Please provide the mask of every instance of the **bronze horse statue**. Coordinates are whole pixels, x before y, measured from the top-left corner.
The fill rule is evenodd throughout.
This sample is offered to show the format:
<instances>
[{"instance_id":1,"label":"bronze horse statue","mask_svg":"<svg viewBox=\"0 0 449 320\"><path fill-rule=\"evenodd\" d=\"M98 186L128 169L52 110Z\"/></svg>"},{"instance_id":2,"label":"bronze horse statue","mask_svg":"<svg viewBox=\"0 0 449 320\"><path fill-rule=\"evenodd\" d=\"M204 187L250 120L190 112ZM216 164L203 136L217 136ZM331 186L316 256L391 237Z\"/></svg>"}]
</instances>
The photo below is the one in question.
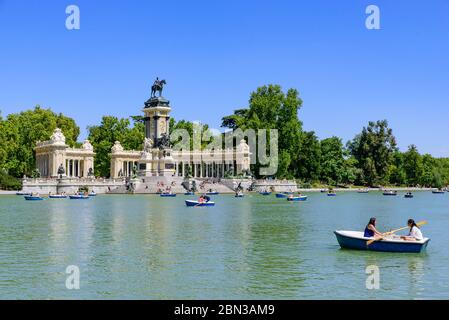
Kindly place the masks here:
<instances>
[{"instance_id":1,"label":"bronze horse statue","mask_svg":"<svg viewBox=\"0 0 449 320\"><path fill-rule=\"evenodd\" d=\"M159 80L157 79L154 83L151 88L151 97L156 97L156 92L159 92L159 97L163 96L162 95L163 87L166 83L166 81L164 80Z\"/></svg>"}]
</instances>

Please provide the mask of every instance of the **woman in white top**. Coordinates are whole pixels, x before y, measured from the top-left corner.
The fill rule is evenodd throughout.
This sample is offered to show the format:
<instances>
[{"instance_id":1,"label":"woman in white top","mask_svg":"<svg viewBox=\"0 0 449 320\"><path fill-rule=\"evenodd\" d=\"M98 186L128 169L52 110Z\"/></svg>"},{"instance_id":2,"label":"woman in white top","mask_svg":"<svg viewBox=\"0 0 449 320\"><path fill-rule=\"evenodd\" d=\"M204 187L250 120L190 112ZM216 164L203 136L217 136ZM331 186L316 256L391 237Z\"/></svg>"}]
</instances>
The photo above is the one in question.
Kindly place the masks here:
<instances>
[{"instance_id":1,"label":"woman in white top","mask_svg":"<svg viewBox=\"0 0 449 320\"><path fill-rule=\"evenodd\" d=\"M408 221L408 225L410 228L410 230L408 236L401 236L401 239L411 241L419 241L423 240L423 236L421 231L413 219L409 219Z\"/></svg>"}]
</instances>

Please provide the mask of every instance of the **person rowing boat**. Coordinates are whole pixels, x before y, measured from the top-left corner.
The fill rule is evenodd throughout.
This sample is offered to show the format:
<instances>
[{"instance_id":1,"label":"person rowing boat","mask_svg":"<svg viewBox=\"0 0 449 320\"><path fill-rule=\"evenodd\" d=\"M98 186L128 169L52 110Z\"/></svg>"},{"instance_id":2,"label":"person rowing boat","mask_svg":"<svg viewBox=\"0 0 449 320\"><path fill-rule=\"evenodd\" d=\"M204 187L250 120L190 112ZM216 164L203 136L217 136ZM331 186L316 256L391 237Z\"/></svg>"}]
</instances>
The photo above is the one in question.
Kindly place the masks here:
<instances>
[{"instance_id":1,"label":"person rowing boat","mask_svg":"<svg viewBox=\"0 0 449 320\"><path fill-rule=\"evenodd\" d=\"M206 195L202 194L199 198L198 200L199 204L206 203L210 201L210 197Z\"/></svg>"},{"instance_id":2,"label":"person rowing boat","mask_svg":"<svg viewBox=\"0 0 449 320\"><path fill-rule=\"evenodd\" d=\"M368 238L376 236L382 237L384 234L378 231L375 226L376 224L376 219L377 218L373 217L371 218L370 218L369 222L366 227L364 231L364 237L368 237Z\"/></svg>"},{"instance_id":3,"label":"person rowing boat","mask_svg":"<svg viewBox=\"0 0 449 320\"><path fill-rule=\"evenodd\" d=\"M401 236L401 239L408 241L419 241L423 240L423 236L421 231L420 229L415 222L414 219L409 219L407 224L410 228L409 233L407 236Z\"/></svg>"}]
</instances>

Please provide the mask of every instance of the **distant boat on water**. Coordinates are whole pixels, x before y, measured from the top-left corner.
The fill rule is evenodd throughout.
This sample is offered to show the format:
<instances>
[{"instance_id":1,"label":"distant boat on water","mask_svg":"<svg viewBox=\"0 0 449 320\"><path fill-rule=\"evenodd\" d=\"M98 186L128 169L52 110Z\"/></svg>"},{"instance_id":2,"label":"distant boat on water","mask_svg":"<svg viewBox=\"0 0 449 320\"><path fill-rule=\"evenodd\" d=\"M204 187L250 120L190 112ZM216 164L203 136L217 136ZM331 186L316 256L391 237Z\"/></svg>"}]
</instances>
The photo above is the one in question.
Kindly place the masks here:
<instances>
[{"instance_id":1,"label":"distant boat on water","mask_svg":"<svg viewBox=\"0 0 449 320\"><path fill-rule=\"evenodd\" d=\"M161 192L160 197L176 197L176 194L174 193L162 193Z\"/></svg>"},{"instance_id":2,"label":"distant boat on water","mask_svg":"<svg viewBox=\"0 0 449 320\"><path fill-rule=\"evenodd\" d=\"M69 196L60 194L56 194L54 195L49 195L49 198L54 199L61 199L66 198Z\"/></svg>"},{"instance_id":3,"label":"distant boat on water","mask_svg":"<svg viewBox=\"0 0 449 320\"><path fill-rule=\"evenodd\" d=\"M291 202L302 201L306 201L308 197L309 196L305 196L299 195L301 196L291 196L287 197L287 201L293 201Z\"/></svg>"},{"instance_id":4,"label":"distant boat on water","mask_svg":"<svg viewBox=\"0 0 449 320\"><path fill-rule=\"evenodd\" d=\"M276 198L287 198L288 196L288 194L284 193L276 193Z\"/></svg>"},{"instance_id":5,"label":"distant boat on water","mask_svg":"<svg viewBox=\"0 0 449 320\"><path fill-rule=\"evenodd\" d=\"M388 191L384 191L383 194L385 196L395 196L397 195L397 191L389 190Z\"/></svg>"},{"instance_id":6,"label":"distant boat on water","mask_svg":"<svg viewBox=\"0 0 449 320\"><path fill-rule=\"evenodd\" d=\"M81 194L77 194L75 195L70 195L69 198L75 200L82 200L89 199L89 196L87 195Z\"/></svg>"},{"instance_id":7,"label":"distant boat on water","mask_svg":"<svg viewBox=\"0 0 449 320\"><path fill-rule=\"evenodd\" d=\"M29 192L19 191L15 193L17 194L15 195L22 196L29 196L32 194Z\"/></svg>"},{"instance_id":8,"label":"distant boat on water","mask_svg":"<svg viewBox=\"0 0 449 320\"><path fill-rule=\"evenodd\" d=\"M25 200L32 201L37 201L44 200L44 198L39 196L39 195L26 195L24 196Z\"/></svg>"},{"instance_id":9,"label":"distant boat on water","mask_svg":"<svg viewBox=\"0 0 449 320\"><path fill-rule=\"evenodd\" d=\"M187 207L202 207L215 206L215 202L211 201L207 201L201 202L194 200L185 200L185 203Z\"/></svg>"}]
</instances>

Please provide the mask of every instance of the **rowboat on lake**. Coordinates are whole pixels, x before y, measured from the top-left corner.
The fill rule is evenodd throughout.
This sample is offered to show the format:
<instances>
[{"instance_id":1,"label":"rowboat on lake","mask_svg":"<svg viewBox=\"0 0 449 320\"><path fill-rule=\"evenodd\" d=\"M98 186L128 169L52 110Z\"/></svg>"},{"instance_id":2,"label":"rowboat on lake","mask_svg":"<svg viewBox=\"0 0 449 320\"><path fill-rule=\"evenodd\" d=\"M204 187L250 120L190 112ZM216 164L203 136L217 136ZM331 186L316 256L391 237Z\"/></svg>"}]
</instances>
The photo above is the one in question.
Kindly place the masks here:
<instances>
[{"instance_id":1,"label":"rowboat on lake","mask_svg":"<svg viewBox=\"0 0 449 320\"><path fill-rule=\"evenodd\" d=\"M187 207L200 207L211 206L215 206L215 202L211 201L201 202L194 200L185 200L185 203Z\"/></svg>"},{"instance_id":2,"label":"rowboat on lake","mask_svg":"<svg viewBox=\"0 0 449 320\"><path fill-rule=\"evenodd\" d=\"M445 191L440 189L438 190L432 190L432 193L435 194L445 194Z\"/></svg>"},{"instance_id":3,"label":"rowboat on lake","mask_svg":"<svg viewBox=\"0 0 449 320\"><path fill-rule=\"evenodd\" d=\"M89 197L90 196L81 194L77 194L75 195L70 195L69 198L75 200L82 200L89 199Z\"/></svg>"},{"instance_id":4,"label":"rowboat on lake","mask_svg":"<svg viewBox=\"0 0 449 320\"><path fill-rule=\"evenodd\" d=\"M38 196L27 195L23 197L26 199L24 200L33 201L37 201L44 200L44 198L37 195Z\"/></svg>"},{"instance_id":5,"label":"rowboat on lake","mask_svg":"<svg viewBox=\"0 0 449 320\"><path fill-rule=\"evenodd\" d=\"M398 236L392 236L373 242L369 246L366 242L375 238L364 237L364 232L354 231L346 231L336 230L334 233L341 248L361 250L388 252L413 253L419 253L425 250L430 240L429 237L419 241L408 241L400 239Z\"/></svg>"},{"instance_id":6,"label":"rowboat on lake","mask_svg":"<svg viewBox=\"0 0 449 320\"><path fill-rule=\"evenodd\" d=\"M397 191L390 190L388 191L384 191L383 194L385 196L395 196L397 195Z\"/></svg>"},{"instance_id":7,"label":"rowboat on lake","mask_svg":"<svg viewBox=\"0 0 449 320\"><path fill-rule=\"evenodd\" d=\"M287 198L288 196L288 194L284 193L276 193L276 198Z\"/></svg>"},{"instance_id":8,"label":"rowboat on lake","mask_svg":"<svg viewBox=\"0 0 449 320\"><path fill-rule=\"evenodd\" d=\"M361 193L369 193L369 190L367 189L360 189L356 192Z\"/></svg>"},{"instance_id":9,"label":"rowboat on lake","mask_svg":"<svg viewBox=\"0 0 449 320\"><path fill-rule=\"evenodd\" d=\"M329 192L328 191L327 196L336 196L338 195L334 192Z\"/></svg>"},{"instance_id":10,"label":"rowboat on lake","mask_svg":"<svg viewBox=\"0 0 449 320\"><path fill-rule=\"evenodd\" d=\"M306 201L308 197L306 196L289 196L288 198L287 196L287 201Z\"/></svg>"},{"instance_id":11,"label":"rowboat on lake","mask_svg":"<svg viewBox=\"0 0 449 320\"><path fill-rule=\"evenodd\" d=\"M161 192L160 197L176 197L176 194L174 193L162 193Z\"/></svg>"},{"instance_id":12,"label":"rowboat on lake","mask_svg":"<svg viewBox=\"0 0 449 320\"><path fill-rule=\"evenodd\" d=\"M405 194L404 197L405 198L412 198L415 196L410 192L409 192Z\"/></svg>"},{"instance_id":13,"label":"rowboat on lake","mask_svg":"<svg viewBox=\"0 0 449 320\"><path fill-rule=\"evenodd\" d=\"M217 195L220 193L217 191L210 191L205 193L207 194L205 195Z\"/></svg>"},{"instance_id":14,"label":"rowboat on lake","mask_svg":"<svg viewBox=\"0 0 449 320\"><path fill-rule=\"evenodd\" d=\"M236 192L235 197L238 198L243 198L244 196L243 192Z\"/></svg>"},{"instance_id":15,"label":"rowboat on lake","mask_svg":"<svg viewBox=\"0 0 449 320\"><path fill-rule=\"evenodd\" d=\"M90 197L96 196L97 195L96 192L92 191L87 195Z\"/></svg>"},{"instance_id":16,"label":"rowboat on lake","mask_svg":"<svg viewBox=\"0 0 449 320\"><path fill-rule=\"evenodd\" d=\"M261 191L258 193L264 196L266 196L271 195L271 192L267 191Z\"/></svg>"},{"instance_id":17,"label":"rowboat on lake","mask_svg":"<svg viewBox=\"0 0 449 320\"><path fill-rule=\"evenodd\" d=\"M49 195L49 198L54 199L60 199L67 198L67 195L60 194L57 194L53 195Z\"/></svg>"},{"instance_id":18,"label":"rowboat on lake","mask_svg":"<svg viewBox=\"0 0 449 320\"><path fill-rule=\"evenodd\" d=\"M17 193L16 191L16 195L23 196L31 196L31 193L29 192L18 191Z\"/></svg>"}]
</instances>

